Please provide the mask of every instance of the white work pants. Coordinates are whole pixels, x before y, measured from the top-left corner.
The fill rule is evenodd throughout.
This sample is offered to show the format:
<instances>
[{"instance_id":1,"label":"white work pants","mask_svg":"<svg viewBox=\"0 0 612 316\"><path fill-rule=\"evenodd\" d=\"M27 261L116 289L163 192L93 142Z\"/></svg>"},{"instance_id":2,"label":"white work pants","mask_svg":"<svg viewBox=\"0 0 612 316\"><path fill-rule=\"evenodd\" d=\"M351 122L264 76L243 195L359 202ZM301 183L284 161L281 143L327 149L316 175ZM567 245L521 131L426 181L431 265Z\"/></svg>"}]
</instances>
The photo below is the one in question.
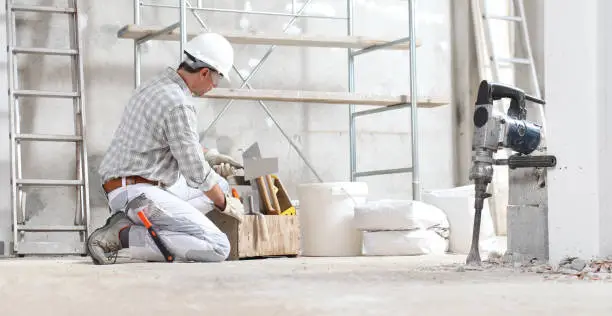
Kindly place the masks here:
<instances>
[{"instance_id":1,"label":"white work pants","mask_svg":"<svg viewBox=\"0 0 612 316\"><path fill-rule=\"evenodd\" d=\"M146 208L145 214L156 229L161 239L177 261L217 262L226 260L230 251L230 245L227 236L221 231L206 217L205 213L213 209L213 204L202 192L188 187L183 178L167 190L148 184L139 184L124 186L112 191L108 195L109 205L113 213L119 211L127 211L127 215L136 225L131 227L129 237L129 246L131 257L138 260L155 261L164 261L164 258L138 217L135 210L126 209L127 203L142 193L158 207ZM227 192L228 186L223 178L219 183L223 190Z\"/></svg>"},{"instance_id":2,"label":"white work pants","mask_svg":"<svg viewBox=\"0 0 612 316\"><path fill-rule=\"evenodd\" d=\"M183 200L186 201L201 212L205 214L214 209L214 204L202 191L188 186L184 177L180 176L177 182L171 186L165 189L178 197ZM215 175L217 182L224 193L229 193L230 188L228 182L222 177L215 173Z\"/></svg>"}]
</instances>

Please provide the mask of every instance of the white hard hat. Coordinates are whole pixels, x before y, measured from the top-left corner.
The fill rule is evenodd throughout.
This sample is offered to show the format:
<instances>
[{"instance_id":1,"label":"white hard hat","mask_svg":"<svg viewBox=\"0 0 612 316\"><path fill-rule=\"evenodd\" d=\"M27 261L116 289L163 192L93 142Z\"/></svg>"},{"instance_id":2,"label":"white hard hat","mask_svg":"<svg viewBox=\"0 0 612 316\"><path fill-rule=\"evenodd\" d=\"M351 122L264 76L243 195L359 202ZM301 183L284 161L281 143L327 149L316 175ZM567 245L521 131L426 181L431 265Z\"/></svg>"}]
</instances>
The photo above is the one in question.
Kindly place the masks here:
<instances>
[{"instance_id":1,"label":"white hard hat","mask_svg":"<svg viewBox=\"0 0 612 316\"><path fill-rule=\"evenodd\" d=\"M226 38L219 34L210 32L199 34L186 43L184 50L185 53L189 56L196 59L194 66L197 66L199 62L207 64L203 66L209 66L220 73L225 79L229 81L229 73L233 65L234 53L233 49L230 43Z\"/></svg>"}]
</instances>

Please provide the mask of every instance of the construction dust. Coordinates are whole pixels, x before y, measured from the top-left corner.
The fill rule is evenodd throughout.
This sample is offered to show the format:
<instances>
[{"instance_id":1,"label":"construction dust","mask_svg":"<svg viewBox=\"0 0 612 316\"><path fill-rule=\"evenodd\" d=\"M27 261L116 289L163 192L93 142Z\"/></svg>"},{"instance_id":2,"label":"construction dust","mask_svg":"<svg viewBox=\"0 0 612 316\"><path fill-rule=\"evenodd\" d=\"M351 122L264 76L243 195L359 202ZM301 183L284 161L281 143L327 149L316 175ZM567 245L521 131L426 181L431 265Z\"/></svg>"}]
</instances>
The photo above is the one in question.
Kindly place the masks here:
<instances>
[{"instance_id":1,"label":"construction dust","mask_svg":"<svg viewBox=\"0 0 612 316\"><path fill-rule=\"evenodd\" d=\"M488 261L478 268L464 266L465 256L441 256L308 258L287 258L232 261L217 263L147 263L118 261L115 265L93 266L88 258L28 259L12 259L0 260L0 301L4 315L12 316L45 314L60 315L136 315L144 312L149 315L296 315L503 315L609 315L612 309L607 282L595 281L588 272L581 278L578 274L588 268L594 276L611 267L608 262L581 262L573 260L556 273L540 265L527 263L518 265ZM570 267L577 268L570 274L564 274ZM559 276L562 281L554 281L553 276Z\"/></svg>"}]
</instances>

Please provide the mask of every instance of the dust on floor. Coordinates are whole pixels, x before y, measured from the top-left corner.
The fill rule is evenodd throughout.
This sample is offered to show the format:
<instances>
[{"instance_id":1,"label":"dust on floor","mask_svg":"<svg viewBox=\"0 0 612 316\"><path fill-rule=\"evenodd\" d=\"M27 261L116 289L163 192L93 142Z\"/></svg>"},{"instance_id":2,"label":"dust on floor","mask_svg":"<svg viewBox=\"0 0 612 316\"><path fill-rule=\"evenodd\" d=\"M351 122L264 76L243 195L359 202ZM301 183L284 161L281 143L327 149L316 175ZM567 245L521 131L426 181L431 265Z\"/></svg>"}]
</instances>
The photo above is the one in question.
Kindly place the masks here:
<instances>
[{"instance_id":1,"label":"dust on floor","mask_svg":"<svg viewBox=\"0 0 612 316\"><path fill-rule=\"evenodd\" d=\"M612 283L574 278L549 279L549 274L518 266L486 265L479 270L462 267L465 256L442 256L328 258L289 258L231 261L220 263L120 263L108 266L94 266L85 258L33 259L29 258L0 260L0 301L3 315L107 315L267 315L494 315L610 315L612 300L608 299Z\"/></svg>"}]
</instances>

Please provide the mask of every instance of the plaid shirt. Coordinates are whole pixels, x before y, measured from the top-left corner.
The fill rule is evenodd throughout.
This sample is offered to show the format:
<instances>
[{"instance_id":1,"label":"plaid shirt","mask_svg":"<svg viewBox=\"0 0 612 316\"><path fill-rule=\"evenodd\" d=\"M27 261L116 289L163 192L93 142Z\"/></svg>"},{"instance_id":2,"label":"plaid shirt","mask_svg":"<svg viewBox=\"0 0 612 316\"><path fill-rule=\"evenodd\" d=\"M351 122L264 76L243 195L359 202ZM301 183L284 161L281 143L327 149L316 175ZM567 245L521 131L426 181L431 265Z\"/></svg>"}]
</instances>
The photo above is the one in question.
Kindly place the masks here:
<instances>
[{"instance_id":1,"label":"plaid shirt","mask_svg":"<svg viewBox=\"0 0 612 316\"><path fill-rule=\"evenodd\" d=\"M100 166L99 170L103 183L112 178L127 176L139 176L168 185L174 184L181 173L189 186L204 191L209 191L216 182L215 173L204 158L203 150L198 138L196 108L193 103L190 91L181 77L171 68L167 68L163 73L137 88L124 111L123 116Z\"/></svg>"}]
</instances>

